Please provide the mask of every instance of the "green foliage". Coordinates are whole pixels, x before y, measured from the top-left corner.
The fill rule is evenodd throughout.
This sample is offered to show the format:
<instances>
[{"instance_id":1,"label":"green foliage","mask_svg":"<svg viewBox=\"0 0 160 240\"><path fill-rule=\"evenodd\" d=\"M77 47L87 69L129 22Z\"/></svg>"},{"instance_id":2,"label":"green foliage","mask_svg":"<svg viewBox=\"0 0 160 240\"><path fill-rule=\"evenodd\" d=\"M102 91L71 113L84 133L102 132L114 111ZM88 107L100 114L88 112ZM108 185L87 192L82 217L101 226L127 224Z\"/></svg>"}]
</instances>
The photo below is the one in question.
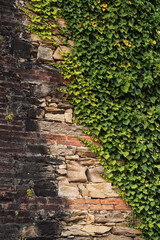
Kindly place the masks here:
<instances>
[{"instance_id":1,"label":"green foliage","mask_svg":"<svg viewBox=\"0 0 160 240\"><path fill-rule=\"evenodd\" d=\"M57 45L57 40L56 42L57 36L58 38L61 42L62 40L60 36L59 37L57 35L56 29L59 28L61 32L61 28L58 22L57 17L60 16L59 11L56 4L57 0L30 0L28 1L29 5L28 4L27 9L25 8L21 8L21 10L25 12L26 15L30 18L31 24L28 25L27 29L32 32L32 33L37 34L43 39L47 39L53 42L54 45ZM56 35L56 39L55 37Z\"/></svg>"},{"instance_id":2,"label":"green foliage","mask_svg":"<svg viewBox=\"0 0 160 240\"><path fill-rule=\"evenodd\" d=\"M14 115L13 114L12 112L10 115L9 113L6 117L5 115L5 120L9 121L12 120Z\"/></svg>"},{"instance_id":3,"label":"green foliage","mask_svg":"<svg viewBox=\"0 0 160 240\"><path fill-rule=\"evenodd\" d=\"M75 43L75 47L72 55L66 54L62 66L64 77L72 79L71 83L68 87L68 94L74 97L70 100L74 106L74 112L78 123L86 126L90 129L86 132L99 139L100 147L93 145L85 140L81 140L99 156L100 160L106 171L105 178L116 186L121 189L121 196L129 203L141 222L140 228L142 229L145 238L151 240L160 240L160 233L160 127L160 53L160 37L159 32L160 28L159 5L159 0L118 0L106 2L99 0L57 0L58 7L62 8L62 15L65 19L72 37ZM50 18L47 10L47 16L45 19L46 9L45 2L56 7L54 0L46 1L40 0L35 2L31 1L35 7L31 10L35 12L40 20L40 25L35 19L35 27L32 23L30 30L41 35L43 31L39 31L37 24L46 30L47 34L43 34L45 39L52 34L52 29L47 25ZM52 18L56 19L53 13Z\"/></svg>"},{"instance_id":4,"label":"green foliage","mask_svg":"<svg viewBox=\"0 0 160 240\"><path fill-rule=\"evenodd\" d=\"M33 197L33 193L32 189L27 189L27 193L28 197Z\"/></svg>"},{"instance_id":5,"label":"green foliage","mask_svg":"<svg viewBox=\"0 0 160 240\"><path fill-rule=\"evenodd\" d=\"M16 217L20 214L19 213L18 211L15 211L15 215Z\"/></svg>"},{"instance_id":6,"label":"green foliage","mask_svg":"<svg viewBox=\"0 0 160 240\"><path fill-rule=\"evenodd\" d=\"M143 230L144 236L148 239L159 240L160 224L160 154L160 91L159 85L160 67L159 42L160 38L158 32L159 28L158 7L158 2L154 1L124 1L120 0L107 2L92 0L83 1L59 0L59 5L63 10L63 15L72 34L72 37L75 43L74 57L68 56L63 63L62 66L65 72L65 78L73 77L71 84L68 88L68 94L74 95L71 101L74 106L74 111L79 123L88 127L92 135L98 138L102 147L96 147L84 140L85 144L91 148L101 158L101 162L106 171L106 180L110 181L122 190L122 196L131 206L142 223L139 227Z\"/></svg>"}]
</instances>

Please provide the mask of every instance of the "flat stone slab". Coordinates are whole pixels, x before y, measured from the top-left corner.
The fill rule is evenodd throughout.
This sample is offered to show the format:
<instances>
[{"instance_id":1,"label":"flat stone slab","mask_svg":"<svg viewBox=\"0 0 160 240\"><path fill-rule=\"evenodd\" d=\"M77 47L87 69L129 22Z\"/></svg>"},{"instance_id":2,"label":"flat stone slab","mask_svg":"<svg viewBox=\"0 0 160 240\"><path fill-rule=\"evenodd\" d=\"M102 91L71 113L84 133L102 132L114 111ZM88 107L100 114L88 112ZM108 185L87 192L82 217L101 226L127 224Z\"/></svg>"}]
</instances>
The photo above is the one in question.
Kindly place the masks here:
<instances>
[{"instance_id":1,"label":"flat stone slab","mask_svg":"<svg viewBox=\"0 0 160 240\"><path fill-rule=\"evenodd\" d=\"M57 121L64 122L65 120L64 114L54 114L48 113L46 114L45 115L45 119L51 121Z\"/></svg>"},{"instance_id":2,"label":"flat stone slab","mask_svg":"<svg viewBox=\"0 0 160 240\"><path fill-rule=\"evenodd\" d=\"M125 221L125 214L120 212L116 213L112 212L114 213L102 214L96 214L95 217L95 222L98 223L120 223Z\"/></svg>"},{"instance_id":3,"label":"flat stone slab","mask_svg":"<svg viewBox=\"0 0 160 240\"><path fill-rule=\"evenodd\" d=\"M66 231L64 231L62 232L62 236L66 236L66 237L74 235L72 236L89 236L89 235L93 236L99 234L104 234L110 231L111 229L111 227L97 225L93 225L89 224L90 225L74 225L66 227Z\"/></svg>"},{"instance_id":4,"label":"flat stone slab","mask_svg":"<svg viewBox=\"0 0 160 240\"><path fill-rule=\"evenodd\" d=\"M100 173L104 173L104 168L101 166L97 166L99 167L93 167L95 168L88 169L87 174L89 182L100 183L104 183L107 181L101 177L100 174Z\"/></svg>"},{"instance_id":5,"label":"flat stone slab","mask_svg":"<svg viewBox=\"0 0 160 240\"><path fill-rule=\"evenodd\" d=\"M113 227L112 233L116 235L122 235L130 237L136 237L137 235L141 235L142 233L141 231L133 228L125 227L120 227L117 226Z\"/></svg>"},{"instance_id":6,"label":"flat stone slab","mask_svg":"<svg viewBox=\"0 0 160 240\"><path fill-rule=\"evenodd\" d=\"M38 49L38 56L37 54L38 59L44 60L51 61L53 60L53 56L52 58L53 53L52 49L48 48L49 47L44 47L40 46Z\"/></svg>"},{"instance_id":7,"label":"flat stone slab","mask_svg":"<svg viewBox=\"0 0 160 240\"><path fill-rule=\"evenodd\" d=\"M86 187L89 192L89 196L92 198L99 198L114 197L118 197L118 195L112 188L112 187L111 183L95 183L93 184L87 184Z\"/></svg>"},{"instance_id":8,"label":"flat stone slab","mask_svg":"<svg viewBox=\"0 0 160 240\"><path fill-rule=\"evenodd\" d=\"M70 184L64 181L65 182L61 181L63 182L59 182L58 187L58 196L64 198L79 198L80 196L78 189L76 185Z\"/></svg>"},{"instance_id":9,"label":"flat stone slab","mask_svg":"<svg viewBox=\"0 0 160 240\"><path fill-rule=\"evenodd\" d=\"M87 169L87 168L82 166L76 162L74 161L69 161L67 165L67 173L68 181L71 182L85 182L87 181L87 177L85 173Z\"/></svg>"},{"instance_id":10,"label":"flat stone slab","mask_svg":"<svg viewBox=\"0 0 160 240\"><path fill-rule=\"evenodd\" d=\"M111 234L110 233L107 237L103 237L97 240L131 240L134 238L129 237L121 236L123 235L119 236Z\"/></svg>"}]
</instances>

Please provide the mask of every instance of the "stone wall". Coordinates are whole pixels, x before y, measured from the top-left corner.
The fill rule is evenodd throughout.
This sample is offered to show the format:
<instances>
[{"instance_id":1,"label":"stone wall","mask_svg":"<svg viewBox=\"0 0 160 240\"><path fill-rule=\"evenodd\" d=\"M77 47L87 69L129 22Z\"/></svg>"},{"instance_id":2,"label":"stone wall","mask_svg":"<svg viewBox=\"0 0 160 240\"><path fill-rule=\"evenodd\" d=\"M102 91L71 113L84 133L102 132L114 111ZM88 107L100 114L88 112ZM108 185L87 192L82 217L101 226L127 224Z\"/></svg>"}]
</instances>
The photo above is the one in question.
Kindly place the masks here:
<instances>
[{"instance_id":1,"label":"stone wall","mask_svg":"<svg viewBox=\"0 0 160 240\"><path fill-rule=\"evenodd\" d=\"M126 226L126 222L132 223L133 219L130 219L131 209L118 195L114 188L102 178L99 173L103 173L103 169L96 158L74 135L82 136L87 139L91 140L88 136L84 136L81 127L72 122L73 107L66 99L65 92L60 92L57 88L66 88L64 79L50 63L62 60L57 49L53 48L50 44L43 41L37 36L29 33L25 30L26 18L23 13L18 10L18 1L8 0L0 0L0 19L1 23L0 44L0 239L7 240L15 240L19 238L30 240L51 240L55 239L66 240L72 239L83 240L130 240L141 239L139 231ZM60 20L64 26L64 21Z\"/></svg>"}]
</instances>

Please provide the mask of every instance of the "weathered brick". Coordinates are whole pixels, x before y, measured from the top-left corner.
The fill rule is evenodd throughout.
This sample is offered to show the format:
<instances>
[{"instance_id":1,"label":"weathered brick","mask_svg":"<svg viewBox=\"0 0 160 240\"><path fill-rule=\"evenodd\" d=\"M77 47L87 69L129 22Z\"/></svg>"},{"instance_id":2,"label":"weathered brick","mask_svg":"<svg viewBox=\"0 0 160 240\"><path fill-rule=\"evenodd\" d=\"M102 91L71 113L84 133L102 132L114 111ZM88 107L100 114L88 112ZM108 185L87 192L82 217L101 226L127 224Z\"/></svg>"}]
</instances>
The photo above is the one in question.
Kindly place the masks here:
<instances>
[{"instance_id":1,"label":"weathered brick","mask_svg":"<svg viewBox=\"0 0 160 240\"><path fill-rule=\"evenodd\" d=\"M91 205L89 206L90 210L114 210L114 205L102 205L98 204L96 205Z\"/></svg>"},{"instance_id":2,"label":"weathered brick","mask_svg":"<svg viewBox=\"0 0 160 240\"><path fill-rule=\"evenodd\" d=\"M43 134L43 136L47 139L60 140L66 140L66 135L62 135L48 134Z\"/></svg>"},{"instance_id":3,"label":"weathered brick","mask_svg":"<svg viewBox=\"0 0 160 240\"><path fill-rule=\"evenodd\" d=\"M101 204L101 200L99 199L85 199L85 202L89 204L93 204L91 205L96 204Z\"/></svg>"},{"instance_id":4,"label":"weathered brick","mask_svg":"<svg viewBox=\"0 0 160 240\"><path fill-rule=\"evenodd\" d=\"M126 205L127 204L122 204L120 205L115 205L114 209L115 207L115 210L131 210L132 208L131 207Z\"/></svg>"},{"instance_id":5,"label":"weathered brick","mask_svg":"<svg viewBox=\"0 0 160 240\"><path fill-rule=\"evenodd\" d=\"M88 205L86 204L76 204L72 205L69 205L69 209L76 210L87 210L88 209Z\"/></svg>"},{"instance_id":6,"label":"weathered brick","mask_svg":"<svg viewBox=\"0 0 160 240\"><path fill-rule=\"evenodd\" d=\"M115 205L121 204L122 205L126 203L121 199L117 198L108 198L106 199L102 199L100 200L101 204L117 204Z\"/></svg>"},{"instance_id":7,"label":"weathered brick","mask_svg":"<svg viewBox=\"0 0 160 240\"><path fill-rule=\"evenodd\" d=\"M68 140L64 141L62 140L57 140L57 144L59 144L71 146L84 146L84 144L78 141L66 141Z\"/></svg>"}]
</instances>

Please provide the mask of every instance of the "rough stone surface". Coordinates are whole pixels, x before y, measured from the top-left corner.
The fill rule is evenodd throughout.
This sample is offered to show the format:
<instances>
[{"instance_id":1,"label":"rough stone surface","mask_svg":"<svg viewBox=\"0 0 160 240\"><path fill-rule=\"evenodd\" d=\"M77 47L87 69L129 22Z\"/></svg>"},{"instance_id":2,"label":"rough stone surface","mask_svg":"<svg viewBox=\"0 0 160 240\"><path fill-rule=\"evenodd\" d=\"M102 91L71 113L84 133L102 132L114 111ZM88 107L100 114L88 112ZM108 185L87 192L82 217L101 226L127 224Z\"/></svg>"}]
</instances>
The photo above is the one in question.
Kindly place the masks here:
<instances>
[{"instance_id":1,"label":"rough stone surface","mask_svg":"<svg viewBox=\"0 0 160 240\"><path fill-rule=\"evenodd\" d=\"M141 235L141 231L136 229L125 227L113 227L112 233L116 235L122 235L132 237L136 237L137 235Z\"/></svg>"},{"instance_id":2,"label":"rough stone surface","mask_svg":"<svg viewBox=\"0 0 160 240\"><path fill-rule=\"evenodd\" d=\"M145 239L140 237L136 237L136 238L133 239L135 240L145 240Z\"/></svg>"},{"instance_id":3,"label":"rough stone surface","mask_svg":"<svg viewBox=\"0 0 160 240\"><path fill-rule=\"evenodd\" d=\"M65 120L64 114L54 114L48 113L46 114L45 115L45 119L51 121L57 121L64 122Z\"/></svg>"},{"instance_id":4,"label":"rough stone surface","mask_svg":"<svg viewBox=\"0 0 160 240\"><path fill-rule=\"evenodd\" d=\"M37 232L37 228L36 227L32 225L33 226L27 226L23 228L22 232L22 236L23 238L30 237L37 237L38 236Z\"/></svg>"},{"instance_id":5,"label":"rough stone surface","mask_svg":"<svg viewBox=\"0 0 160 240\"><path fill-rule=\"evenodd\" d=\"M61 145L52 145L51 144L50 149L51 154L55 156L55 155L58 156L65 156L66 154L69 155L73 155L75 153L75 149L74 147L72 148L67 148L67 146Z\"/></svg>"},{"instance_id":6,"label":"rough stone surface","mask_svg":"<svg viewBox=\"0 0 160 240\"><path fill-rule=\"evenodd\" d=\"M72 123L72 113L65 112L65 121L69 123Z\"/></svg>"},{"instance_id":7,"label":"rough stone surface","mask_svg":"<svg viewBox=\"0 0 160 240\"><path fill-rule=\"evenodd\" d=\"M103 234L109 231L110 231L111 228L110 227L102 226L85 225L84 226L82 225L73 225L71 226L70 226L65 229L65 230L67 230L62 232L62 236L72 236L70 235L77 236L89 236L89 235L93 236L97 234Z\"/></svg>"},{"instance_id":8,"label":"rough stone surface","mask_svg":"<svg viewBox=\"0 0 160 240\"><path fill-rule=\"evenodd\" d=\"M96 214L95 217L95 222L98 223L118 223L123 222L127 219L126 218L125 214L124 214L120 212L113 212L111 213L106 214L100 215L102 214Z\"/></svg>"},{"instance_id":9,"label":"rough stone surface","mask_svg":"<svg viewBox=\"0 0 160 240\"><path fill-rule=\"evenodd\" d=\"M89 192L83 184L78 184L79 189L82 196L83 197L85 198L89 196Z\"/></svg>"},{"instance_id":10,"label":"rough stone surface","mask_svg":"<svg viewBox=\"0 0 160 240\"><path fill-rule=\"evenodd\" d=\"M71 182L85 182L87 181L86 172L87 168L85 167L83 167L76 162L72 161L71 161L67 163L67 173L68 181Z\"/></svg>"},{"instance_id":11,"label":"rough stone surface","mask_svg":"<svg viewBox=\"0 0 160 240\"><path fill-rule=\"evenodd\" d=\"M105 238L101 240L132 240L132 238L123 236L119 236L110 234Z\"/></svg>"},{"instance_id":12,"label":"rough stone surface","mask_svg":"<svg viewBox=\"0 0 160 240\"><path fill-rule=\"evenodd\" d=\"M37 57L42 60L52 61L53 57L52 56L53 52L52 49L45 47L40 46L38 49L38 53Z\"/></svg>"},{"instance_id":13,"label":"rough stone surface","mask_svg":"<svg viewBox=\"0 0 160 240\"><path fill-rule=\"evenodd\" d=\"M75 212L73 211L71 211L65 219L66 222L72 224L76 224L78 221L78 223L82 223L83 221L83 225L87 217L87 212L85 211L76 210Z\"/></svg>"},{"instance_id":14,"label":"rough stone surface","mask_svg":"<svg viewBox=\"0 0 160 240\"><path fill-rule=\"evenodd\" d=\"M71 156L66 156L66 160L79 160L79 156L78 155L75 155Z\"/></svg>"},{"instance_id":15,"label":"rough stone surface","mask_svg":"<svg viewBox=\"0 0 160 240\"><path fill-rule=\"evenodd\" d=\"M89 150L88 148L84 147L77 147L76 154L82 156L80 157L85 157L96 158L96 155Z\"/></svg>"},{"instance_id":16,"label":"rough stone surface","mask_svg":"<svg viewBox=\"0 0 160 240\"><path fill-rule=\"evenodd\" d=\"M45 84L38 84L33 86L32 91L34 96L39 97L44 97L50 94L51 90L52 90L52 86L44 83Z\"/></svg>"},{"instance_id":17,"label":"rough stone surface","mask_svg":"<svg viewBox=\"0 0 160 240\"><path fill-rule=\"evenodd\" d=\"M70 184L64 181L65 182L61 181L63 182L59 182L58 191L58 196L64 198L78 198L80 197L78 189L76 185L72 184Z\"/></svg>"},{"instance_id":18,"label":"rough stone surface","mask_svg":"<svg viewBox=\"0 0 160 240\"><path fill-rule=\"evenodd\" d=\"M56 114L62 114L66 111L63 109L59 109L53 106L48 106L50 107L45 107L46 112L50 112Z\"/></svg>"},{"instance_id":19,"label":"rough stone surface","mask_svg":"<svg viewBox=\"0 0 160 240\"><path fill-rule=\"evenodd\" d=\"M104 170L102 166L98 166L100 167L96 167L89 169L88 169L87 173L88 179L90 182L99 183L103 183L107 182L100 176L100 173L104 173Z\"/></svg>"},{"instance_id":20,"label":"rough stone surface","mask_svg":"<svg viewBox=\"0 0 160 240\"><path fill-rule=\"evenodd\" d=\"M30 37L31 41L36 42L40 42L42 40L41 37L36 34L31 34Z\"/></svg>"},{"instance_id":21,"label":"rough stone surface","mask_svg":"<svg viewBox=\"0 0 160 240\"><path fill-rule=\"evenodd\" d=\"M101 183L97 184L87 184L86 187L89 192L89 196L93 198L98 198L113 197L118 197L118 194L114 192L110 183Z\"/></svg>"},{"instance_id":22,"label":"rough stone surface","mask_svg":"<svg viewBox=\"0 0 160 240\"><path fill-rule=\"evenodd\" d=\"M64 59L62 55L59 53L63 52L67 52L71 53L71 51L68 47L64 46L61 46L57 48L53 55L53 58L56 60L63 60Z\"/></svg>"}]
</instances>

